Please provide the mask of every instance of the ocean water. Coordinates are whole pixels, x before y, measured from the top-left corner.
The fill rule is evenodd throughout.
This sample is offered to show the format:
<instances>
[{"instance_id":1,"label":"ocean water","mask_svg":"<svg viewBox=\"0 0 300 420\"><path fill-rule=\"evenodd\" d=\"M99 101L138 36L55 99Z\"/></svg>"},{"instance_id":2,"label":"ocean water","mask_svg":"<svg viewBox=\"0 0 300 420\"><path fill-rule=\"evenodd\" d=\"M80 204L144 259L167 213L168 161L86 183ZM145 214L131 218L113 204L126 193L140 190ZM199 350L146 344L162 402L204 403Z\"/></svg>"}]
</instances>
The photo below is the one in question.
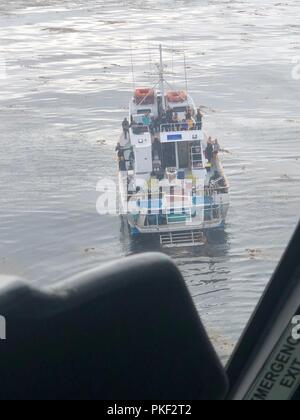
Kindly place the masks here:
<instances>
[{"instance_id":1,"label":"ocean water","mask_svg":"<svg viewBox=\"0 0 300 420\"><path fill-rule=\"evenodd\" d=\"M231 186L231 207L225 231L210 235L208 244L202 248L166 250L182 271L200 314L222 358L226 360L247 322L282 254L299 219L300 201L300 80L296 66L300 59L300 5L298 0L275 1L247 0L119 0L18 0L11 2L5 0L0 3L0 125L1 129L0 152L0 275L17 275L41 287L52 284L73 274L134 253L159 249L158 244L132 241L117 216L99 216L96 211L97 182L102 179L116 179L115 145L120 133L120 123L126 114L133 87L154 84L159 42L164 46L167 77L171 84L184 89L184 50L187 60L188 87L197 104L202 106L205 114L205 130L220 141L231 153L222 158Z\"/></svg>"}]
</instances>

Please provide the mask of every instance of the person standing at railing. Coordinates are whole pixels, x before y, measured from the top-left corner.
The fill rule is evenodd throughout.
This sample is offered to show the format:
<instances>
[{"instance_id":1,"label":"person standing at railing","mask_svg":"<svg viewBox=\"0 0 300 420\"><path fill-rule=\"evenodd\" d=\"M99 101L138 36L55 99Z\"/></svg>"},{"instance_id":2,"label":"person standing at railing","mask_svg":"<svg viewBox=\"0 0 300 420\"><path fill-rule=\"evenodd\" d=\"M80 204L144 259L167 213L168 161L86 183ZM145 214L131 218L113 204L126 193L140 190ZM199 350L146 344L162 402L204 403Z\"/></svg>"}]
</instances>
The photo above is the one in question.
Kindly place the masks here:
<instances>
[{"instance_id":1,"label":"person standing at railing","mask_svg":"<svg viewBox=\"0 0 300 420\"><path fill-rule=\"evenodd\" d=\"M117 152L118 158L120 158L124 156L124 148L120 145L122 144L118 143L115 150Z\"/></svg>"},{"instance_id":2,"label":"person standing at railing","mask_svg":"<svg viewBox=\"0 0 300 420\"><path fill-rule=\"evenodd\" d=\"M189 130L194 130L195 128L195 121L193 117L191 117L188 121L187 119L188 125Z\"/></svg>"},{"instance_id":3,"label":"person standing at railing","mask_svg":"<svg viewBox=\"0 0 300 420\"><path fill-rule=\"evenodd\" d=\"M151 115L149 112L143 116L142 121L144 126L150 127L151 123L151 119L150 115Z\"/></svg>"},{"instance_id":4,"label":"person standing at railing","mask_svg":"<svg viewBox=\"0 0 300 420\"><path fill-rule=\"evenodd\" d=\"M119 161L119 169L122 173L123 172L127 171L126 162L124 156L120 158Z\"/></svg>"},{"instance_id":5,"label":"person standing at railing","mask_svg":"<svg viewBox=\"0 0 300 420\"><path fill-rule=\"evenodd\" d=\"M211 136L208 140L206 149L205 150L205 156L209 163L211 164L213 159L214 153L214 146Z\"/></svg>"},{"instance_id":6,"label":"person standing at railing","mask_svg":"<svg viewBox=\"0 0 300 420\"><path fill-rule=\"evenodd\" d=\"M221 147L217 139L213 142L213 156L212 163L215 171L219 172L221 175L223 172L223 170L220 158L219 157L219 153L221 152L225 153L229 153L229 152Z\"/></svg>"},{"instance_id":7,"label":"person standing at railing","mask_svg":"<svg viewBox=\"0 0 300 420\"><path fill-rule=\"evenodd\" d=\"M193 117L192 112L190 107L189 107L186 112L185 116L187 121L191 120Z\"/></svg>"},{"instance_id":8,"label":"person standing at railing","mask_svg":"<svg viewBox=\"0 0 300 420\"><path fill-rule=\"evenodd\" d=\"M214 154L216 154L216 155L220 152L222 151L221 147L217 139L216 138L213 144Z\"/></svg>"},{"instance_id":9,"label":"person standing at railing","mask_svg":"<svg viewBox=\"0 0 300 420\"><path fill-rule=\"evenodd\" d=\"M122 126L125 139L127 139L128 138L130 125L128 120L129 119L125 118L122 123Z\"/></svg>"},{"instance_id":10,"label":"person standing at railing","mask_svg":"<svg viewBox=\"0 0 300 420\"><path fill-rule=\"evenodd\" d=\"M187 121L185 120L183 120L181 126L183 131L188 131L189 127L189 125Z\"/></svg>"},{"instance_id":11,"label":"person standing at railing","mask_svg":"<svg viewBox=\"0 0 300 420\"><path fill-rule=\"evenodd\" d=\"M133 150L131 150L129 156L129 170L133 170L134 169L135 155Z\"/></svg>"},{"instance_id":12,"label":"person standing at railing","mask_svg":"<svg viewBox=\"0 0 300 420\"><path fill-rule=\"evenodd\" d=\"M169 131L169 129L166 113L164 112L161 117L161 121L160 122L162 127L162 131L165 132L165 131Z\"/></svg>"},{"instance_id":13,"label":"person standing at railing","mask_svg":"<svg viewBox=\"0 0 300 420\"><path fill-rule=\"evenodd\" d=\"M196 126L197 130L202 130L203 119L203 115L200 109L200 107L197 111L196 118Z\"/></svg>"},{"instance_id":14,"label":"person standing at railing","mask_svg":"<svg viewBox=\"0 0 300 420\"><path fill-rule=\"evenodd\" d=\"M216 139L213 144L214 150L214 154L217 156L220 152L229 154L231 153L227 150L222 148L217 139Z\"/></svg>"},{"instance_id":15,"label":"person standing at railing","mask_svg":"<svg viewBox=\"0 0 300 420\"><path fill-rule=\"evenodd\" d=\"M175 130L178 131L179 131L180 128L179 117L178 113L176 113L173 115L172 124L174 128L174 132Z\"/></svg>"},{"instance_id":16,"label":"person standing at railing","mask_svg":"<svg viewBox=\"0 0 300 420\"><path fill-rule=\"evenodd\" d=\"M166 113L167 123L172 124L173 120L173 111L169 106L166 111Z\"/></svg>"},{"instance_id":17,"label":"person standing at railing","mask_svg":"<svg viewBox=\"0 0 300 420\"><path fill-rule=\"evenodd\" d=\"M153 123L155 133L159 133L160 127L160 119L159 117L155 117Z\"/></svg>"},{"instance_id":18,"label":"person standing at railing","mask_svg":"<svg viewBox=\"0 0 300 420\"><path fill-rule=\"evenodd\" d=\"M154 115L151 119L151 122L149 128L151 135L154 136L155 134L155 120Z\"/></svg>"},{"instance_id":19,"label":"person standing at railing","mask_svg":"<svg viewBox=\"0 0 300 420\"><path fill-rule=\"evenodd\" d=\"M157 156L158 154L159 159L161 159L162 151L162 147L160 142L158 138L155 138L152 144L152 148L153 160L156 154Z\"/></svg>"},{"instance_id":20,"label":"person standing at railing","mask_svg":"<svg viewBox=\"0 0 300 420\"><path fill-rule=\"evenodd\" d=\"M131 128L137 126L138 124L135 120L133 116L131 116L130 127Z\"/></svg>"}]
</instances>

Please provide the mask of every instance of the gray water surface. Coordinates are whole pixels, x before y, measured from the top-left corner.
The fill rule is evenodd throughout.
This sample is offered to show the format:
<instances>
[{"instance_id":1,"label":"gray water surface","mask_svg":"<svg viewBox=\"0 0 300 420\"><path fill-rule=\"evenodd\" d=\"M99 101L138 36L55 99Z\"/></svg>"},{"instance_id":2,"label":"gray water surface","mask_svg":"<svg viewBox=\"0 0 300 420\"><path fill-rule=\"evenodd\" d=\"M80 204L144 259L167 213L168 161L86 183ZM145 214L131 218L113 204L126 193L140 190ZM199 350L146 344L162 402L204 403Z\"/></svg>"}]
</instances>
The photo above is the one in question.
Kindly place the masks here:
<instances>
[{"instance_id":1,"label":"gray water surface","mask_svg":"<svg viewBox=\"0 0 300 420\"><path fill-rule=\"evenodd\" d=\"M247 0L147 0L142 1L86 0L19 0L12 2L2 1L0 5L0 59L6 62L6 78L1 70L0 122L1 130L0 153L0 273L21 276L40 286L48 285L78 272L95 267L102 263L137 252L158 249L157 245L130 241L117 216L98 216L96 209L98 179L116 177L115 146L132 91L131 56L132 49L136 85L142 86L154 83L153 70L158 59L157 48L160 42L164 45L169 82L184 89L183 47L187 57L189 89L198 105L205 106L205 130L217 138L232 154L224 156L224 165L232 187L231 209L225 231L211 235L208 245L201 249L179 249L166 251L175 261L183 273L198 309L207 326L222 357L228 356L259 299L299 219L300 201L300 109L299 104L300 82L292 78L293 60L300 56L300 5L298 0L275 1Z\"/></svg>"}]
</instances>

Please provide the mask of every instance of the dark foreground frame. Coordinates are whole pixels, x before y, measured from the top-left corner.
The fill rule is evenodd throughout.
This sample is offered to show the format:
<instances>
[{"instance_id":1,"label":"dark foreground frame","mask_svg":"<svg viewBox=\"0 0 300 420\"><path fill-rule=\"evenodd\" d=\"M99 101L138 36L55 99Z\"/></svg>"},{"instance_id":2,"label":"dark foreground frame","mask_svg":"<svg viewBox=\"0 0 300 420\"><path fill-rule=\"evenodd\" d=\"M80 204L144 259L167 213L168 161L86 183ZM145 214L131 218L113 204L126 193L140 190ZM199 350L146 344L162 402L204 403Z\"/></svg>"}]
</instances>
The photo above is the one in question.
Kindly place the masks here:
<instances>
[{"instance_id":1,"label":"dark foreground frame","mask_svg":"<svg viewBox=\"0 0 300 420\"><path fill-rule=\"evenodd\" d=\"M0 399L100 400L159 400L163 401L239 399L249 399L249 391L263 371L274 349L287 329L300 304L300 257L300 225L244 334L226 370L222 366L207 336L181 274L168 258L159 254L150 254L130 258L73 278L44 291L38 290L20 280L13 280L0 287L0 314L6 317L7 339L0 341ZM292 393L289 398L297 398L297 393Z\"/></svg>"}]
</instances>

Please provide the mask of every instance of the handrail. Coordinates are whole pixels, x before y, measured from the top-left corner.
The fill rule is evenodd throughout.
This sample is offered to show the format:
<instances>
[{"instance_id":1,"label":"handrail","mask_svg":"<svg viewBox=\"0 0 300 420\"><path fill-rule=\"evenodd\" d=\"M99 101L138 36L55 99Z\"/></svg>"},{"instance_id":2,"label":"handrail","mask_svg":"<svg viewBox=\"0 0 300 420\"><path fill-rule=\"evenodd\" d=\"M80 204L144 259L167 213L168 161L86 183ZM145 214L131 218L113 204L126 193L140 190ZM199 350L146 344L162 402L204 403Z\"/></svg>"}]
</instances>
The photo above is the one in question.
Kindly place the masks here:
<instances>
[{"instance_id":1,"label":"handrail","mask_svg":"<svg viewBox=\"0 0 300 420\"><path fill-rule=\"evenodd\" d=\"M160 127L160 131L163 132L171 132L190 131L201 131L202 129L202 123L198 122L193 123L193 127L190 127L189 123L187 122L185 123L181 122L177 122L179 123L169 123L161 124Z\"/></svg>"},{"instance_id":2,"label":"handrail","mask_svg":"<svg viewBox=\"0 0 300 420\"><path fill-rule=\"evenodd\" d=\"M205 189L200 192L198 189L196 195L182 195L166 193L166 190L161 193L157 192L158 193L151 192L151 200L159 199L163 199L165 196L168 197L183 199L188 198L186 199L200 198L204 198L208 196L211 196L211 198L214 198L214 193L218 191L222 191L225 189L229 190L229 186L226 186L222 187L205 187ZM136 201L139 200L149 200L148 192L146 191L144 192L140 192L133 195L133 196Z\"/></svg>"},{"instance_id":3,"label":"handrail","mask_svg":"<svg viewBox=\"0 0 300 420\"><path fill-rule=\"evenodd\" d=\"M209 203L205 202L205 195L189 196L182 196L178 195L174 196L166 195L162 195L151 196L151 199L146 197L138 196L131 197L133 198L135 203L140 202L138 214L149 214L150 210L154 216L158 213L165 215L172 214L168 212L174 211L174 215L181 215L185 212L186 213L194 211L198 209L202 209L205 211L212 211L220 210L223 204L224 203L216 203L214 199ZM168 198L174 199L173 203L167 202ZM197 198L201 200L199 203L197 200ZM158 205L155 201L159 201ZM213 217L212 217L212 219L218 219ZM155 204L155 206L150 205Z\"/></svg>"},{"instance_id":4,"label":"handrail","mask_svg":"<svg viewBox=\"0 0 300 420\"><path fill-rule=\"evenodd\" d=\"M151 223L151 225L145 226L146 230L148 226L157 226L158 228L162 226L169 226L180 225L184 222L182 220L174 221L175 220L170 221L172 215L174 218L182 216L187 218L187 220L196 226L200 222L198 217L193 218L192 213L192 209L190 209L190 213L186 210L186 214L182 213L161 213L163 214L154 213L149 215L155 218L156 223ZM220 209L221 211L221 205L216 206L212 206L209 208L204 208L204 212L210 212L210 216L207 220L204 215L203 223L208 222L212 223L217 222L221 222L222 219ZM164 219L165 223L159 223L161 215L167 217ZM217 211L217 218L215 215ZM142 229L144 227L139 227Z\"/></svg>"}]
</instances>

